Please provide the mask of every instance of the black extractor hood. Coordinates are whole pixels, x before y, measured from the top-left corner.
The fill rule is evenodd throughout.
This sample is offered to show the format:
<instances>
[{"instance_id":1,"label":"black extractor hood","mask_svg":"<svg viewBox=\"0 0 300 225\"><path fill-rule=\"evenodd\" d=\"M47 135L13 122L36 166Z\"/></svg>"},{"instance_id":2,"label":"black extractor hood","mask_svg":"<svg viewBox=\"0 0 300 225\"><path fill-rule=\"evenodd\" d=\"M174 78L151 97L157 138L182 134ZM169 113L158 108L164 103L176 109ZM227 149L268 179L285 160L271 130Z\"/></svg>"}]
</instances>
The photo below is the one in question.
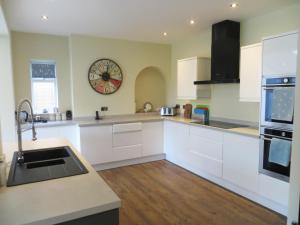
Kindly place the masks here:
<instances>
[{"instance_id":1,"label":"black extractor hood","mask_svg":"<svg viewBox=\"0 0 300 225\"><path fill-rule=\"evenodd\" d=\"M197 81L194 82L195 85L207 84L230 83L239 83L239 71L240 49L240 24L241 23L229 20L226 20L221 22L217 23L212 26L212 34L211 57L211 80Z\"/></svg>"}]
</instances>

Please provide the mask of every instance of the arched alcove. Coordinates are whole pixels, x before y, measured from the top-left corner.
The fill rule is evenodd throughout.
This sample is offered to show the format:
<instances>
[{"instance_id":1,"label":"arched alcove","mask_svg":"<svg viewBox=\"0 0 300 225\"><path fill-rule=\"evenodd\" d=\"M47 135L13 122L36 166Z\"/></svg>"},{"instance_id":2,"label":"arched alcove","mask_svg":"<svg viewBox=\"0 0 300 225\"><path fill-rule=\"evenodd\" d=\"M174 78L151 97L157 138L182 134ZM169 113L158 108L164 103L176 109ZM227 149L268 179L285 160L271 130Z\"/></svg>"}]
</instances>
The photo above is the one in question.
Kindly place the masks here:
<instances>
[{"instance_id":1,"label":"arched alcove","mask_svg":"<svg viewBox=\"0 0 300 225\"><path fill-rule=\"evenodd\" d=\"M163 76L159 70L157 68L153 67L148 67L144 69L143 69L138 75L136 79L135 86L135 96L136 108L136 112L143 112L143 107L145 102L151 102L153 105L153 110L157 110L156 109L165 105L166 97L165 89L166 87L165 80Z\"/></svg>"}]
</instances>

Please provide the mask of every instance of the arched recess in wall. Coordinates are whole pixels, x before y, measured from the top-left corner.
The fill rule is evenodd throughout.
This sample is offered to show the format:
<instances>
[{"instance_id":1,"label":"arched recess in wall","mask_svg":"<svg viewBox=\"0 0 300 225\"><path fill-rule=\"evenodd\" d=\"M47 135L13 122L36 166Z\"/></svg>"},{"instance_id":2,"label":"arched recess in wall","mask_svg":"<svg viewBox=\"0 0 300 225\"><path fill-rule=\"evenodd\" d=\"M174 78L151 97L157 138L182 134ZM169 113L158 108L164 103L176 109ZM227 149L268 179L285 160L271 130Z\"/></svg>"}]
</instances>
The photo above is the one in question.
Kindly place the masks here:
<instances>
[{"instance_id":1,"label":"arched recess in wall","mask_svg":"<svg viewBox=\"0 0 300 225\"><path fill-rule=\"evenodd\" d=\"M153 109L155 110L165 105L166 97L166 91L165 93L166 87L165 80L160 70L154 67L146 67L139 73L136 79L135 86L135 94L136 112L143 112L144 103L147 102L151 102L153 105Z\"/></svg>"}]
</instances>

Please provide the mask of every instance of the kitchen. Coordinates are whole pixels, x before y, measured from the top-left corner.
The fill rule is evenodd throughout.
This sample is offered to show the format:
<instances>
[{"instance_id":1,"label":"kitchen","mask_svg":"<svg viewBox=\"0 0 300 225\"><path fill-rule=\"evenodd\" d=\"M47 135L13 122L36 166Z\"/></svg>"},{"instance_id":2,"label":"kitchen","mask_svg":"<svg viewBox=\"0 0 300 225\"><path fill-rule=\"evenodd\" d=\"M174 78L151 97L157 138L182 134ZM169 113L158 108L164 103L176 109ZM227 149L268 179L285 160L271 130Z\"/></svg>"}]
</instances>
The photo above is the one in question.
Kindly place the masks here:
<instances>
[{"instance_id":1,"label":"kitchen","mask_svg":"<svg viewBox=\"0 0 300 225\"><path fill-rule=\"evenodd\" d=\"M79 164L82 174L67 177L42 181L40 176L27 176L40 182L11 186L17 179L8 179L0 190L0 224L97 224L136 224L291 224L298 221L299 207L299 153L292 150L291 164L288 149L284 166L275 166L271 163L264 165L265 160L261 150L270 151L270 139L262 146L262 138L294 139L293 149L297 149L297 100L294 109L291 103L271 115L271 123L268 117L273 98L268 90L279 86L278 96L286 85L290 96L298 97L297 79L295 84L297 61L297 31L299 27L299 1L264 1L259 4L243 1L233 4L219 1L185 4L177 2L169 9L166 1L159 9L174 20L168 26L153 18L151 9L157 9L158 2L146 3L132 2L142 11L131 15L132 5L125 6L110 23L101 21L107 14L98 15L99 29L94 29L88 11L102 4L90 1L85 5L75 4L71 8L75 11L65 16L62 8L67 11L67 2L29 0L27 4L16 0L2 2L4 26L6 18L8 27L2 31L1 48L7 55L1 59L1 92L1 110L2 144L9 178L12 154L18 150L17 129L15 114L22 99L29 99L32 103L37 122L35 126L37 141L32 142L32 129L21 133L24 150L69 146L71 150L59 149ZM214 67L213 56L226 51L226 45L233 55L227 57L226 70L232 62L235 77L228 83L223 77L218 81L210 71L211 67L222 70L222 64ZM216 46L213 37L219 30L232 28L229 21L239 21L239 28L226 34L237 37L231 48L226 38L215 54L211 47ZM55 101L45 111L43 106L39 107L37 99L43 96L39 89L49 82L48 91ZM19 109L20 122L30 121L30 110L26 106ZM110 84L109 90L95 83L99 67L103 71L101 80ZM161 106L169 106L163 114L169 110L178 116L160 116ZM116 76L113 80L107 75L109 67L114 69ZM176 19L177 9L187 9L185 14ZM113 1L105 7L109 10L121 2ZM208 14L202 6L210 6L214 9ZM214 32L213 23L223 26ZM85 13L86 18L78 18L73 15ZM139 33L133 30L134 26L143 30ZM146 23L151 29L141 29ZM157 209L162 210L166 214L161 216ZM152 18L151 23L141 16ZM176 23L180 29L170 28ZM40 72L47 69L47 77ZM273 79L264 74L277 75ZM26 162L32 165L37 166L36 162ZM202 118L202 124L194 124ZM144 196L138 187L145 190ZM275 25L273 18L279 18ZM60 163L57 159L48 161ZM34 169L54 167L45 166ZM26 150L23 154L26 161ZM190 192L192 196L182 190Z\"/></svg>"}]
</instances>

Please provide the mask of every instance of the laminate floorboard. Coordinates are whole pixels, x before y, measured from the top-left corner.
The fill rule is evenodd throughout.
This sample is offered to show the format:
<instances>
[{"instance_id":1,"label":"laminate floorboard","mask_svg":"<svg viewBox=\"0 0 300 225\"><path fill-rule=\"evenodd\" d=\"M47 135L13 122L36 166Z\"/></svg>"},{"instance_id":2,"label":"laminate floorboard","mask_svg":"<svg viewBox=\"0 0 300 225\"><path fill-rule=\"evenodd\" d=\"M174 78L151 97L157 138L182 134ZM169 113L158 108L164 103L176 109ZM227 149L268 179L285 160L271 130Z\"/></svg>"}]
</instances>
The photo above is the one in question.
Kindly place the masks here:
<instances>
[{"instance_id":1,"label":"laminate floorboard","mask_svg":"<svg viewBox=\"0 0 300 225\"><path fill-rule=\"evenodd\" d=\"M212 183L165 160L100 171L99 174L108 184L122 200L122 206L120 210L120 225L286 225L286 218L261 206Z\"/></svg>"}]
</instances>

